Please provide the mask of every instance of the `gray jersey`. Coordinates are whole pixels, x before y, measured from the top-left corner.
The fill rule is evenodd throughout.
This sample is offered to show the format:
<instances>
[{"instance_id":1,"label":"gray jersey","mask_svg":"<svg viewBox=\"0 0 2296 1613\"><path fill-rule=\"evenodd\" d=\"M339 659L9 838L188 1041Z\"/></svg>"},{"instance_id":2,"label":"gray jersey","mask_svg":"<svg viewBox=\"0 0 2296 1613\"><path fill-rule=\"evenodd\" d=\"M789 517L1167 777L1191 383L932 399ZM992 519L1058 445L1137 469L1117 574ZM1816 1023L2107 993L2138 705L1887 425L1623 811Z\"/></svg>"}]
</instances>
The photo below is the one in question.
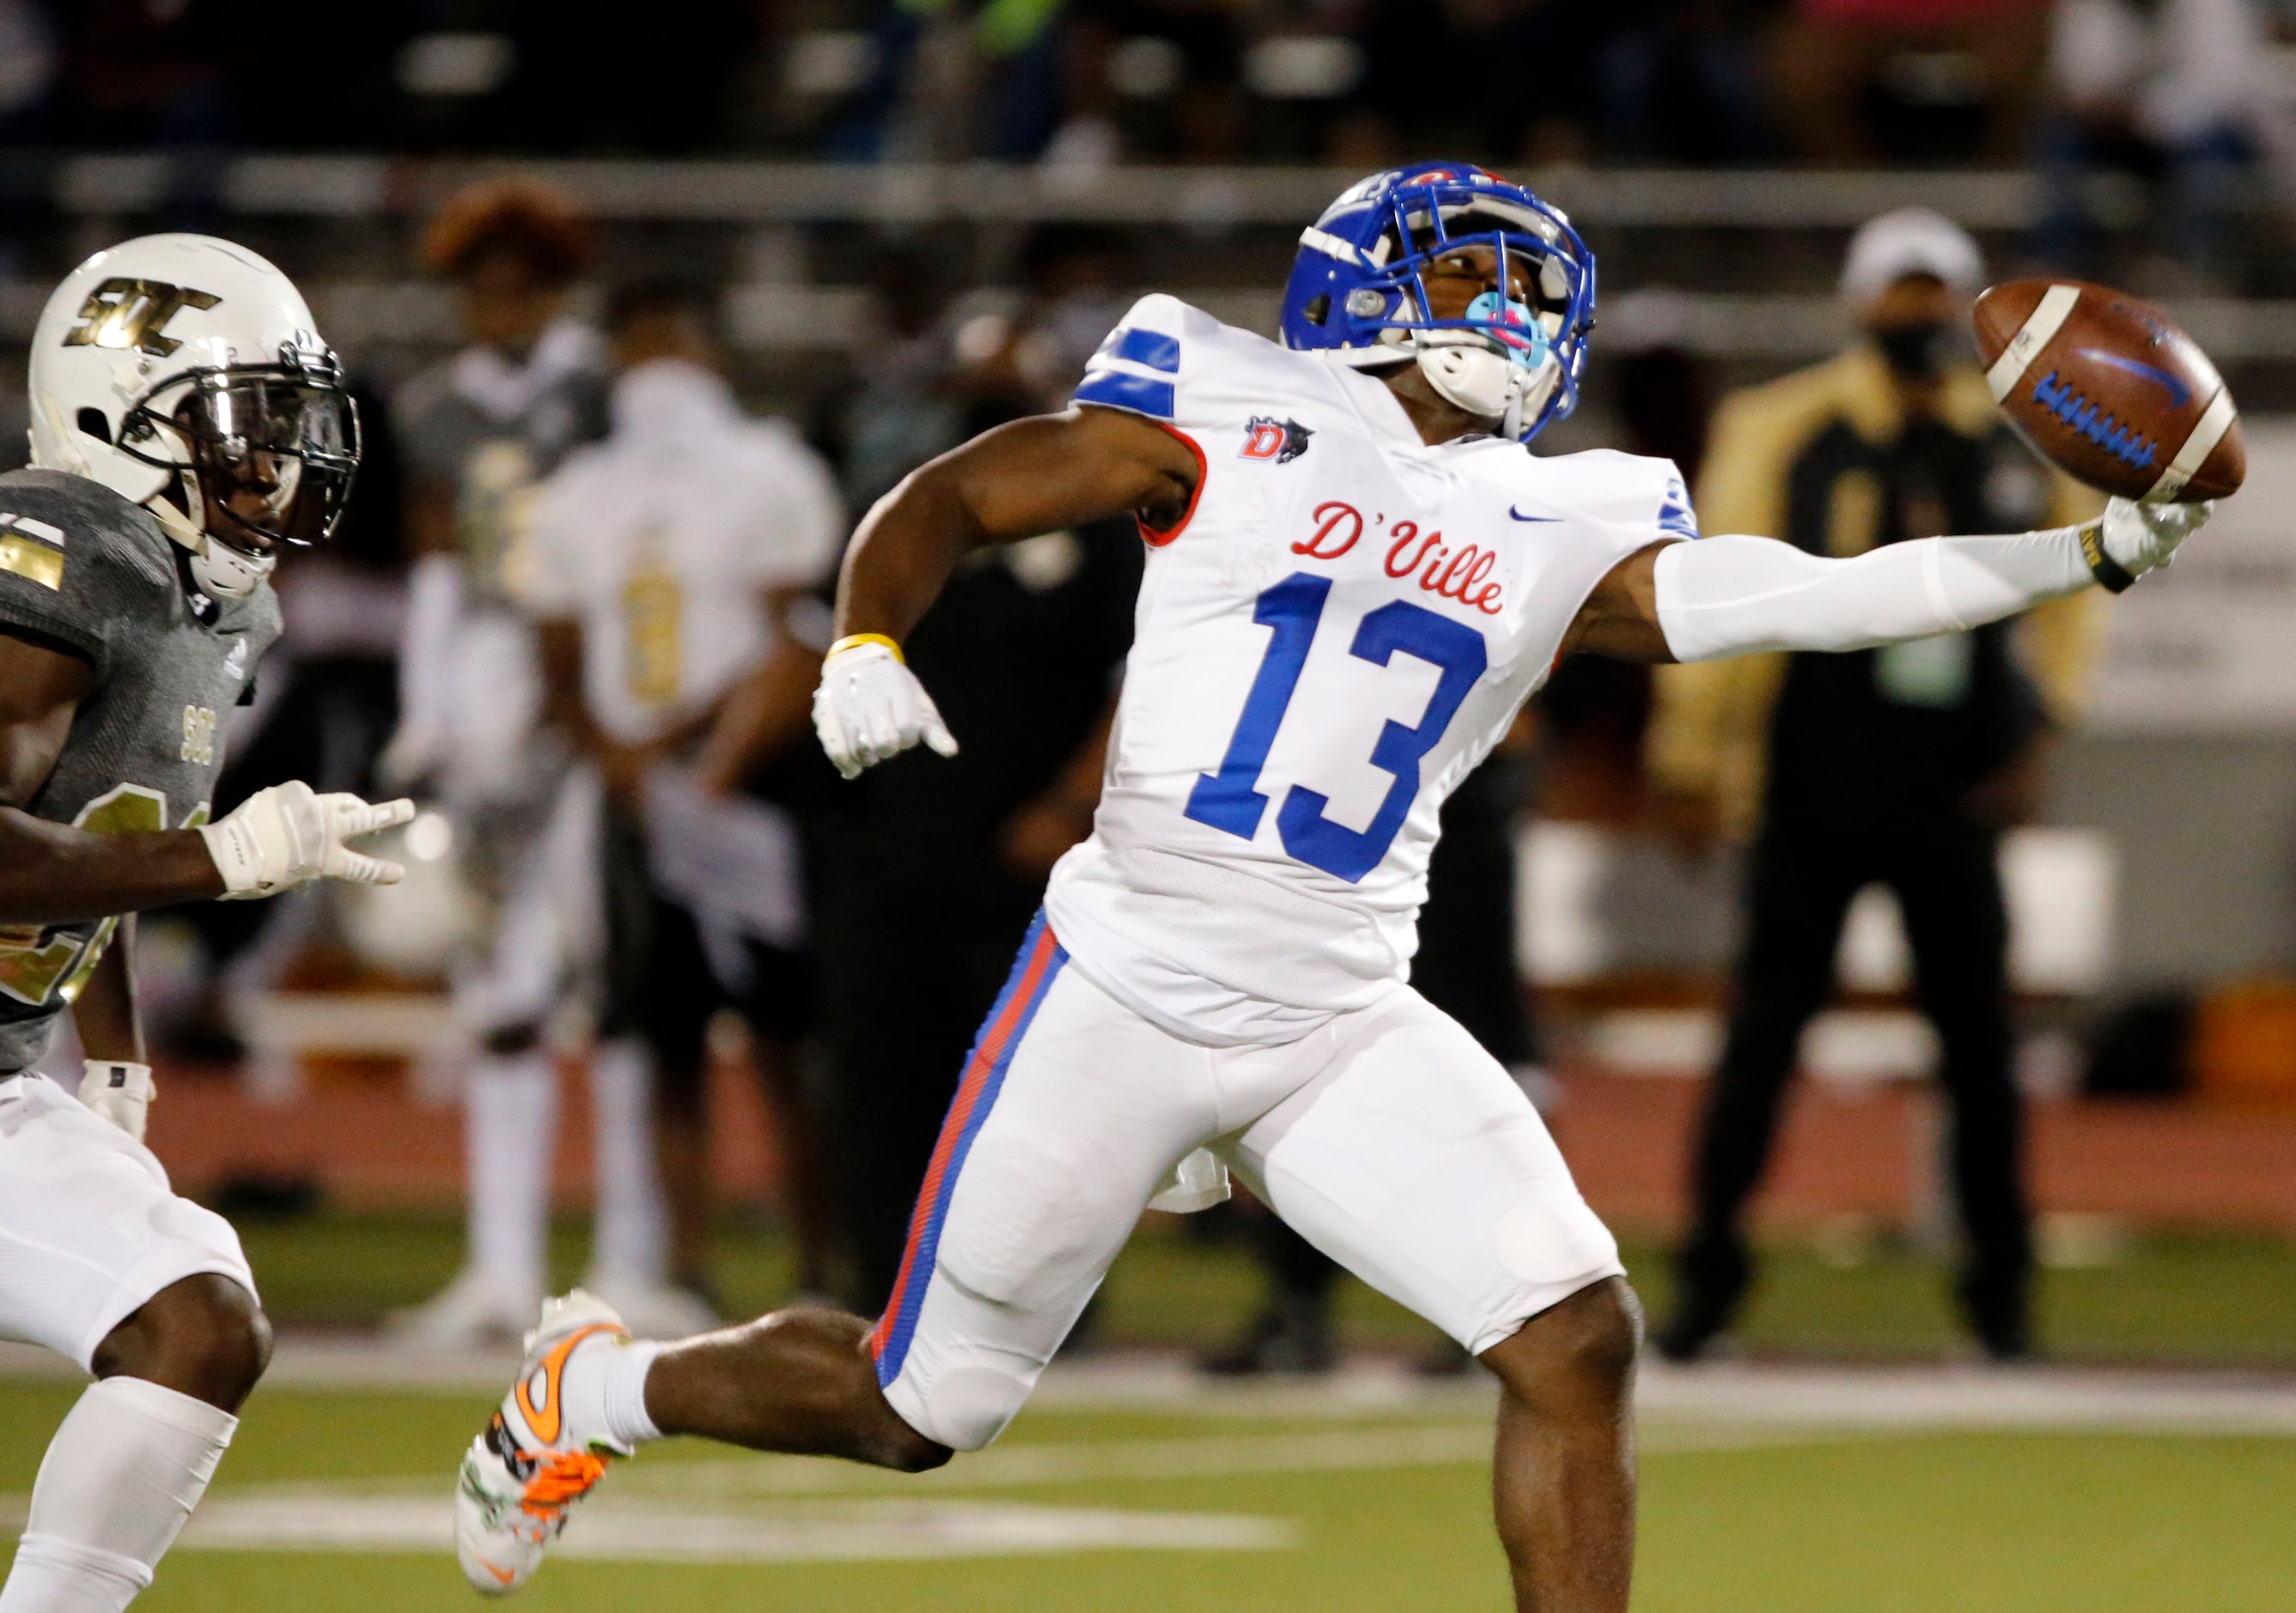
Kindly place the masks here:
<instances>
[{"instance_id":1,"label":"gray jersey","mask_svg":"<svg viewBox=\"0 0 2296 1613\"><path fill-rule=\"evenodd\" d=\"M409 381L394 401L393 416L402 453L414 475L450 495L467 601L481 607L508 608L521 593L528 520L536 489L572 448L604 434L606 392L604 353L594 332L570 320L554 324L523 363L514 363L490 348L471 348Z\"/></svg>"},{"instance_id":2,"label":"gray jersey","mask_svg":"<svg viewBox=\"0 0 2296 1613\"><path fill-rule=\"evenodd\" d=\"M103 833L186 828L205 822L223 757L224 725L249 687L256 663L281 633L280 607L267 583L245 600L212 602L190 592L176 549L149 513L93 480L53 471L31 470L0 474L0 629L80 654L95 667L95 688L80 704L53 770L28 808L36 817ZM59 926L0 926L0 1074L31 1067L46 1049L56 1015L79 994L116 929L116 918Z\"/></svg>"}]
</instances>

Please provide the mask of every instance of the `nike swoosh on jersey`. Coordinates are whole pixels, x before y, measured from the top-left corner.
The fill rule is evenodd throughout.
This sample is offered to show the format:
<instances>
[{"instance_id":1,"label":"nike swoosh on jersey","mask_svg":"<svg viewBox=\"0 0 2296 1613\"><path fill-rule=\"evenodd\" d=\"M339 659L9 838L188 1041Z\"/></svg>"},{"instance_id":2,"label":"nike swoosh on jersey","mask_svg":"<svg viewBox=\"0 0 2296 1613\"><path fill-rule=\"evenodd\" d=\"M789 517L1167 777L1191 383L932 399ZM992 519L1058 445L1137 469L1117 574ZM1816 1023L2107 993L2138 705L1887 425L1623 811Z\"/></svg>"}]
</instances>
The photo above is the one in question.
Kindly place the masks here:
<instances>
[{"instance_id":1,"label":"nike swoosh on jersey","mask_svg":"<svg viewBox=\"0 0 2296 1613\"><path fill-rule=\"evenodd\" d=\"M1509 514L1513 520L1523 522L1541 522L1551 523L1559 522L1563 518L1523 514L1511 505Z\"/></svg>"}]
</instances>

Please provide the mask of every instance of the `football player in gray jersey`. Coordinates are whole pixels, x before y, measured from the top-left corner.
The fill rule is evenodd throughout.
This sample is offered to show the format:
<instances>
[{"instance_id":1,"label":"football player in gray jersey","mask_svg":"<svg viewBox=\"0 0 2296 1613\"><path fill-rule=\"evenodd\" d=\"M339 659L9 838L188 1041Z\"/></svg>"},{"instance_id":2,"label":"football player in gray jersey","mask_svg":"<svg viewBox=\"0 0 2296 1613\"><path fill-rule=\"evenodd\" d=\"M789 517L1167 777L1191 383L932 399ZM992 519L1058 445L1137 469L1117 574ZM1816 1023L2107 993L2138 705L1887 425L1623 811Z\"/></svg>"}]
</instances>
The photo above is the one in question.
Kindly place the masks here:
<instances>
[{"instance_id":1,"label":"football player in gray jersey","mask_svg":"<svg viewBox=\"0 0 2296 1613\"><path fill-rule=\"evenodd\" d=\"M265 897L323 878L388 884L402 871L346 843L411 816L411 804L318 794L299 782L262 790L218 823L206 822L228 719L281 624L268 577L279 544L316 543L332 533L358 462L357 414L301 296L276 268L248 250L210 237L145 236L89 258L51 297L37 326L29 369L33 469L0 475L0 1335L54 1348L95 1376L46 1451L0 1613L117 1613L140 1592L204 1489L268 1355L269 1336L242 1251L227 1222L175 1194L141 1138L153 1087L136 1016L130 952L136 911L193 899ZM61 1081L35 1070L66 1007L74 1009L87 1068Z\"/></svg>"}]
</instances>

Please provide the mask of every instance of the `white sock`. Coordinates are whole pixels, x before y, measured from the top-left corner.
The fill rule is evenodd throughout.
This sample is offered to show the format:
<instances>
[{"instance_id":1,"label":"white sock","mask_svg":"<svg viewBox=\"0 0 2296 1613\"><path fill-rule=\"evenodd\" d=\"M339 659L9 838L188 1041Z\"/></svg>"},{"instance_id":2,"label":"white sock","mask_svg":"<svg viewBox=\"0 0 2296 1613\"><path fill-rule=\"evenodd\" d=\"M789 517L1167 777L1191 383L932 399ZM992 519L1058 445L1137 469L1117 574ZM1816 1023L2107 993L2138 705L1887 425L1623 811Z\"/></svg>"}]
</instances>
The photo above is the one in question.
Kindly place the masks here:
<instances>
[{"instance_id":1,"label":"white sock","mask_svg":"<svg viewBox=\"0 0 2296 1613\"><path fill-rule=\"evenodd\" d=\"M656 1358L666 1346L657 1341L627 1341L613 1336L598 1336L578 1344L568 1357L562 1377L562 1392L567 1427L581 1429L586 1437L601 1431L617 1444L630 1447L663 1437L645 1405L645 1381Z\"/></svg>"},{"instance_id":2,"label":"white sock","mask_svg":"<svg viewBox=\"0 0 2296 1613\"><path fill-rule=\"evenodd\" d=\"M668 1215L654 1156L652 1115L652 1069L646 1048L635 1039L618 1039L595 1048L590 1061L597 1184L594 1265L655 1288L667 1281Z\"/></svg>"},{"instance_id":3,"label":"white sock","mask_svg":"<svg viewBox=\"0 0 2296 1613\"><path fill-rule=\"evenodd\" d=\"M555 1139L559 1093L553 1061L545 1050L508 1057L482 1055L473 1067L467 1090L466 1142L471 1257L472 1264L521 1299L544 1293L551 1163Z\"/></svg>"},{"instance_id":4,"label":"white sock","mask_svg":"<svg viewBox=\"0 0 2296 1613\"><path fill-rule=\"evenodd\" d=\"M120 1376L90 1385L57 1430L41 1463L13 1568L0 1593L0 1613L119 1613L152 1581L153 1571L197 1504L238 1425L236 1418L201 1401L147 1381Z\"/></svg>"}]
</instances>

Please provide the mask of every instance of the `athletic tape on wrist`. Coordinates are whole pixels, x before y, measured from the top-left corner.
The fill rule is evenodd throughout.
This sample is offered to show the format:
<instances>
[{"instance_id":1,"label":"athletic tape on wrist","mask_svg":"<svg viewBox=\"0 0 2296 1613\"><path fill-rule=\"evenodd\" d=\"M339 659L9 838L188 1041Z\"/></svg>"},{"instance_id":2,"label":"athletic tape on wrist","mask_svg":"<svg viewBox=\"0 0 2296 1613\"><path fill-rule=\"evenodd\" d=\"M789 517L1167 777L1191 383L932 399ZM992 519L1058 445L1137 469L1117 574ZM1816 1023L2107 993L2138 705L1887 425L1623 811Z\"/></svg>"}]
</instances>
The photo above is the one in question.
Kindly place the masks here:
<instances>
[{"instance_id":1,"label":"athletic tape on wrist","mask_svg":"<svg viewBox=\"0 0 2296 1613\"><path fill-rule=\"evenodd\" d=\"M842 651L872 644L881 645L889 650L896 660L905 665L906 659L899 643L889 635L874 633L865 633L844 636L832 643L824 659L834 658Z\"/></svg>"},{"instance_id":2,"label":"athletic tape on wrist","mask_svg":"<svg viewBox=\"0 0 2296 1613\"><path fill-rule=\"evenodd\" d=\"M2098 585L2114 594L2125 592L2137 578L2103 549L2102 520L2095 520L2082 525L2077 530L2084 559Z\"/></svg>"}]
</instances>

